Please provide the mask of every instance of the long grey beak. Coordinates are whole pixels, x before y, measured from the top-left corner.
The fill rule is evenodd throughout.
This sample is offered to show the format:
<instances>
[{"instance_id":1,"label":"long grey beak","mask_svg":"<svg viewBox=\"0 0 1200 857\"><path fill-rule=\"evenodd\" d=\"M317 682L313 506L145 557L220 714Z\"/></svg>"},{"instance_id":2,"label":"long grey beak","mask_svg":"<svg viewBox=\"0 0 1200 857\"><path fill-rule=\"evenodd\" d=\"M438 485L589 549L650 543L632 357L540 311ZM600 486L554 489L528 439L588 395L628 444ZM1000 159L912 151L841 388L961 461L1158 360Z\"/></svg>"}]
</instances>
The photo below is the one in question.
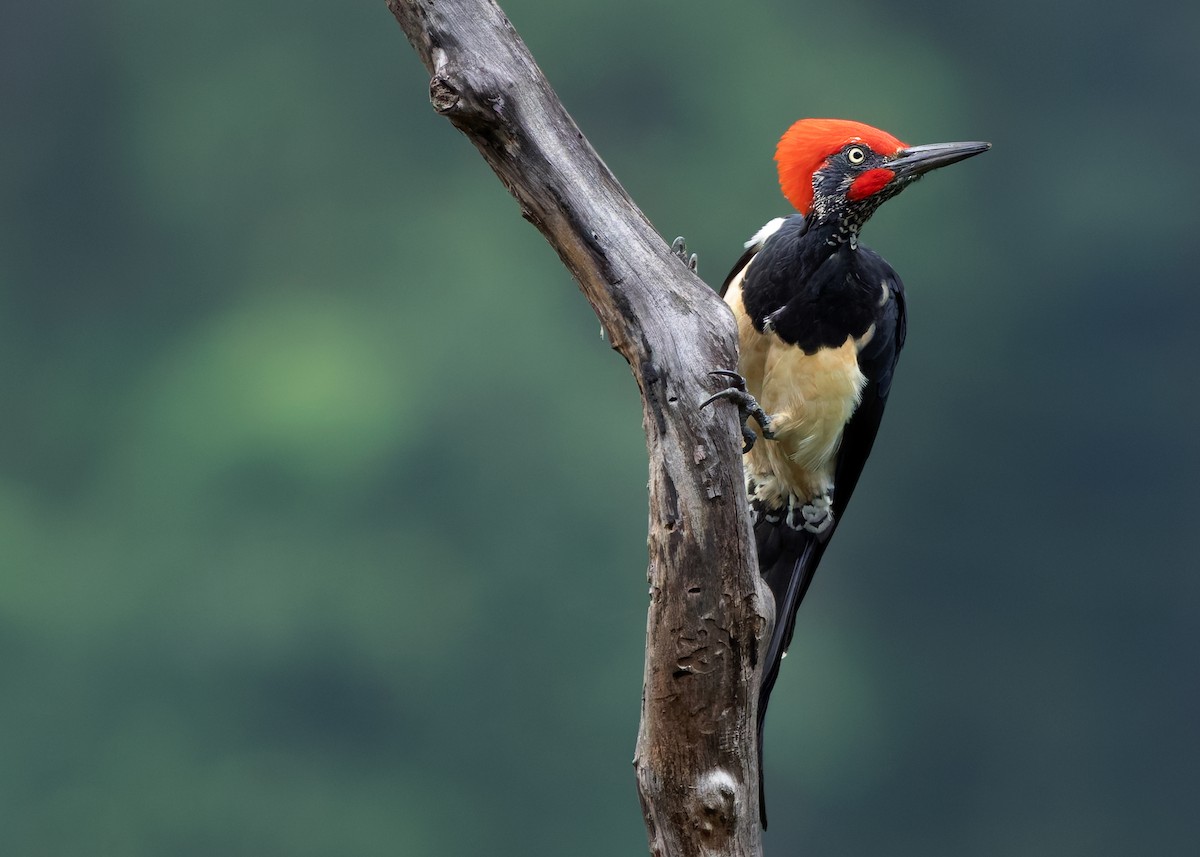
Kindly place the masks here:
<instances>
[{"instance_id":1,"label":"long grey beak","mask_svg":"<svg viewBox=\"0 0 1200 857\"><path fill-rule=\"evenodd\" d=\"M985 142L954 142L932 144L910 147L902 150L891 160L887 164L887 168L893 170L898 178L915 178L934 169L958 162L974 156L990 149L992 144Z\"/></svg>"}]
</instances>

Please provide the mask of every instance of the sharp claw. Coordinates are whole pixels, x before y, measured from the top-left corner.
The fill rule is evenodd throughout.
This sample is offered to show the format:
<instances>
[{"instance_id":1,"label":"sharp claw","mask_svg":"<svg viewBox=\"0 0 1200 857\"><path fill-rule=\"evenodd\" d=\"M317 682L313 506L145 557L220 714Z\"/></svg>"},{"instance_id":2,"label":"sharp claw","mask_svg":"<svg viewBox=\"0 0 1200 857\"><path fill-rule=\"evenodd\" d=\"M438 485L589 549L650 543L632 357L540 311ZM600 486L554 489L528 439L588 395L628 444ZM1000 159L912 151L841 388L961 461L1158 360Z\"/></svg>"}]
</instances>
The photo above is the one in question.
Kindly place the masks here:
<instances>
[{"instance_id":1,"label":"sharp claw","mask_svg":"<svg viewBox=\"0 0 1200 857\"><path fill-rule=\"evenodd\" d=\"M737 397L743 391L730 387L714 394L699 405L697 409L703 409L719 399L729 399L738 405Z\"/></svg>"},{"instance_id":2,"label":"sharp claw","mask_svg":"<svg viewBox=\"0 0 1200 857\"><path fill-rule=\"evenodd\" d=\"M757 439L757 434L744 423L742 426L742 433L744 441L743 450L743 455L748 454L753 448Z\"/></svg>"},{"instance_id":3,"label":"sharp claw","mask_svg":"<svg viewBox=\"0 0 1200 857\"><path fill-rule=\"evenodd\" d=\"M734 387L741 391L745 391L746 385L744 377L737 372L726 370L710 370L708 374L714 376L730 378L732 382L731 387Z\"/></svg>"}]
</instances>

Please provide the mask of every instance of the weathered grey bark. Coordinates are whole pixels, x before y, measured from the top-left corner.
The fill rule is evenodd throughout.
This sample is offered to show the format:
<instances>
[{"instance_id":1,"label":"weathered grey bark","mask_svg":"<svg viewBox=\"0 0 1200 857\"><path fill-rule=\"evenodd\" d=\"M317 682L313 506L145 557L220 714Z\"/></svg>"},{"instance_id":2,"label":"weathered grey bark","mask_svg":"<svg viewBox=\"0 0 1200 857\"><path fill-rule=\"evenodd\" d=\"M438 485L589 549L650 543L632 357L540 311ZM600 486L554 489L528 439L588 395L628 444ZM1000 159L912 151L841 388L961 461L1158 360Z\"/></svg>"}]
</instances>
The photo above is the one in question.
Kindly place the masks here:
<instances>
[{"instance_id":1,"label":"weathered grey bark","mask_svg":"<svg viewBox=\"0 0 1200 857\"><path fill-rule=\"evenodd\" d=\"M699 411L698 404L721 385L707 371L736 366L736 335L732 317L721 301L670 251L571 120L502 10L492 0L388 0L388 5L431 74L431 104L472 141L578 281L617 350L627 359L641 390L650 468L649 574L650 600L641 724L634 762L652 853L664 857L761 854L755 740L758 648L769 629L771 606L759 579L745 504L736 409L725 403Z\"/></svg>"}]
</instances>

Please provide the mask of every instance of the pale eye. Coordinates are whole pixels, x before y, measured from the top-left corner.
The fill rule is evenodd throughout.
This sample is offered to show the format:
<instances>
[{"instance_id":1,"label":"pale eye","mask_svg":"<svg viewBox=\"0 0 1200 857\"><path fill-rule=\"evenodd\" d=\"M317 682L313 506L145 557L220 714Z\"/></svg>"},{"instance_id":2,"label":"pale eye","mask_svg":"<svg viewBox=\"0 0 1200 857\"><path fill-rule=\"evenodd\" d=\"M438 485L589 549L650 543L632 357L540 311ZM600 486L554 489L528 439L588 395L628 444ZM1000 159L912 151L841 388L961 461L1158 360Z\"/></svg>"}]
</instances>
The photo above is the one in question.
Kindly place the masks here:
<instances>
[{"instance_id":1,"label":"pale eye","mask_svg":"<svg viewBox=\"0 0 1200 857\"><path fill-rule=\"evenodd\" d=\"M866 160L866 156L865 152L862 148L855 146L847 150L846 156L850 164L855 165L860 165Z\"/></svg>"}]
</instances>

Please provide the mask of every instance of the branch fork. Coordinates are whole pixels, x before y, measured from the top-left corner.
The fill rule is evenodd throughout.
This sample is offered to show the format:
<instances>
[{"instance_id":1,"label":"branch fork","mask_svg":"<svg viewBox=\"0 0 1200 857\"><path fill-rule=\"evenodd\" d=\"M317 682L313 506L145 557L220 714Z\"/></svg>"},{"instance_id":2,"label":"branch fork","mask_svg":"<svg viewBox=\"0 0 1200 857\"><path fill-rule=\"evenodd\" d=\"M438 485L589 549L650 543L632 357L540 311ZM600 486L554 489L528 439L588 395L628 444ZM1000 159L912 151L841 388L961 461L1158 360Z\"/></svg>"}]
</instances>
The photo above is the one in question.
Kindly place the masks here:
<instances>
[{"instance_id":1,"label":"branch fork","mask_svg":"<svg viewBox=\"0 0 1200 857\"><path fill-rule=\"evenodd\" d=\"M744 492L739 431L733 408L699 408L714 391L709 371L736 366L736 329L729 309L655 231L569 117L511 24L493 0L386 0L430 75L430 103L468 137L519 203L522 215L540 230L578 282L617 351L627 360L641 392L649 462L649 604L642 712L634 762L651 853L660 857L760 857L756 735L759 647L770 630L772 606L758 572Z\"/></svg>"}]
</instances>

